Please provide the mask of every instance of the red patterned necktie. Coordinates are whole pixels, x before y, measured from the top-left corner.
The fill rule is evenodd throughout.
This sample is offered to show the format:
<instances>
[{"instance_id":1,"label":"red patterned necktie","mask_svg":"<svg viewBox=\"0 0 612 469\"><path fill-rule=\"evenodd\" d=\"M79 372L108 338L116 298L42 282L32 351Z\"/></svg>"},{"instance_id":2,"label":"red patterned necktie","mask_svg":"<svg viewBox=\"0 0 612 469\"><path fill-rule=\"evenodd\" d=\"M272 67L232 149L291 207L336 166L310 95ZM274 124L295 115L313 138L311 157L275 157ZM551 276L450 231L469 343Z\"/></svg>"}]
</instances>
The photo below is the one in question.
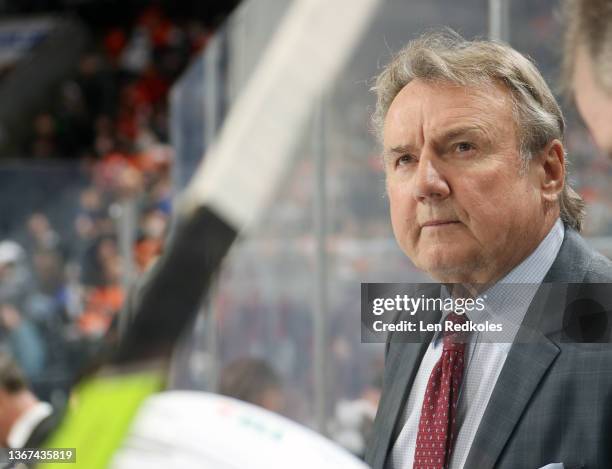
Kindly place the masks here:
<instances>
[{"instance_id":1,"label":"red patterned necktie","mask_svg":"<svg viewBox=\"0 0 612 469\"><path fill-rule=\"evenodd\" d=\"M458 397L464 371L465 333L446 331L443 334L443 350L442 355L430 374L423 401L416 444L413 469L443 469L448 467L456 435L455 423ZM463 324L467 322L466 316L450 313L443 322L451 321L455 324Z\"/></svg>"}]
</instances>

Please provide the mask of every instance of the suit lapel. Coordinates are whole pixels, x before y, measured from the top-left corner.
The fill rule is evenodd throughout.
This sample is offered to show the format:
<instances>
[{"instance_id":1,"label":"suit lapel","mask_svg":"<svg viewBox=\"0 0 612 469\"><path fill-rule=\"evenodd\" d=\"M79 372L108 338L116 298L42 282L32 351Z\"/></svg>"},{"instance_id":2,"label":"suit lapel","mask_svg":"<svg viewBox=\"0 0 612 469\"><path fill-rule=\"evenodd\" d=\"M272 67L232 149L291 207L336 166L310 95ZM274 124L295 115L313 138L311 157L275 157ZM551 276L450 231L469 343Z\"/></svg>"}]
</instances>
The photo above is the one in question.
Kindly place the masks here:
<instances>
[{"instance_id":1,"label":"suit lapel","mask_svg":"<svg viewBox=\"0 0 612 469\"><path fill-rule=\"evenodd\" d=\"M490 399L474 439L464 467L468 468L489 469L494 467L501 453L543 377L561 351L546 335L553 332L552 328L562 323L559 319L563 314L564 298L558 295L558 290L548 289L543 285L539 290L527 313L517 339L511 348ZM589 262L588 249L581 238L570 228L566 227L565 237L557 257L543 281L544 284L559 284L583 281L585 267Z\"/></svg>"},{"instance_id":2,"label":"suit lapel","mask_svg":"<svg viewBox=\"0 0 612 469\"><path fill-rule=\"evenodd\" d=\"M493 468L497 460L542 378L552 364L559 352L559 348L545 338L541 343L529 343L515 344L510 351L486 409L473 442L464 467L469 468L489 469Z\"/></svg>"},{"instance_id":3,"label":"suit lapel","mask_svg":"<svg viewBox=\"0 0 612 469\"><path fill-rule=\"evenodd\" d=\"M382 469L397 433L396 427L401 427L403 409L423 355L430 341L428 341L419 343L390 344L389 357L393 354L398 354L396 358L388 365L393 366L395 377L388 377L389 387L385 388L377 414L373 431L372 460L367 459L370 465L375 469Z\"/></svg>"}]
</instances>

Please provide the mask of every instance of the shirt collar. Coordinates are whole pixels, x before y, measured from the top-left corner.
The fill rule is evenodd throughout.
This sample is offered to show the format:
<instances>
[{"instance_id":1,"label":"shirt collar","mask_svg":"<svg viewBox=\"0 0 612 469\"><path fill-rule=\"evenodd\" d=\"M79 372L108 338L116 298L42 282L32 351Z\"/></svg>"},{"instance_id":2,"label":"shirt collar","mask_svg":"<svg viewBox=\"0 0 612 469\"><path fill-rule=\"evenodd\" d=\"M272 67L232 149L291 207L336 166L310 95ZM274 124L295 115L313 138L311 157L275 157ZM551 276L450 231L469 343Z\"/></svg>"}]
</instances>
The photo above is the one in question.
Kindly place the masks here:
<instances>
[{"instance_id":1,"label":"shirt collar","mask_svg":"<svg viewBox=\"0 0 612 469\"><path fill-rule=\"evenodd\" d=\"M39 402L33 406L19 417L12 426L8 435L7 440L8 446L11 448L22 448L26 443L36 427L39 423L50 415L51 415L53 410L51 404L44 402Z\"/></svg>"}]
</instances>

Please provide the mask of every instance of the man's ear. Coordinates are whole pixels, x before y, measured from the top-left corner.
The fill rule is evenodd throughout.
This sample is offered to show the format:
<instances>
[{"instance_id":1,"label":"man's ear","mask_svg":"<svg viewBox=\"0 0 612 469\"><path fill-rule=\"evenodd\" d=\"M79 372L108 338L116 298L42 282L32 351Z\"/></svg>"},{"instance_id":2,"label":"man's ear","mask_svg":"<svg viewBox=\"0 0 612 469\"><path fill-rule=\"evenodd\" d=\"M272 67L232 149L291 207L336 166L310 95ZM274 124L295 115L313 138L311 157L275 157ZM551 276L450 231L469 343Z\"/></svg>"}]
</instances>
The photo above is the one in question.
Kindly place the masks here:
<instances>
[{"instance_id":1,"label":"man's ear","mask_svg":"<svg viewBox=\"0 0 612 469\"><path fill-rule=\"evenodd\" d=\"M537 162L538 166L538 178L543 199L548 202L555 202L559 200L559 196L563 189L565 180L565 152L562 144L557 138L550 141L541 152Z\"/></svg>"}]
</instances>

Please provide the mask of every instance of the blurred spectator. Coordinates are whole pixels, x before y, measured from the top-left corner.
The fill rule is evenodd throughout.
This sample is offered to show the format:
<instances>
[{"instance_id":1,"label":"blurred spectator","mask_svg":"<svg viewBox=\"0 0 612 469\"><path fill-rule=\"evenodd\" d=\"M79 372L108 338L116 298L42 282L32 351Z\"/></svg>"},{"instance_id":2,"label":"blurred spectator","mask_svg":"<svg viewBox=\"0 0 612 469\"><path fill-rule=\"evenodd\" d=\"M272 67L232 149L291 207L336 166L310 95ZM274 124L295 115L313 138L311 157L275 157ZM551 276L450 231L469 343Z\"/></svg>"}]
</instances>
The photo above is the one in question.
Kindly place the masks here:
<instances>
[{"instance_id":1,"label":"blurred spectator","mask_svg":"<svg viewBox=\"0 0 612 469\"><path fill-rule=\"evenodd\" d=\"M90 52L82 57L79 63L79 71L75 83L79 90L73 92L79 94L83 97L84 105L90 116L111 115L116 111L116 91L117 81L115 77L115 72L110 64L97 52ZM60 105L65 104L60 102Z\"/></svg>"},{"instance_id":2,"label":"blurred spectator","mask_svg":"<svg viewBox=\"0 0 612 469\"><path fill-rule=\"evenodd\" d=\"M89 337L98 338L104 335L121 309L124 298L124 291L121 283L122 279L122 262L115 239L111 237L101 237L90 253L89 269L83 280L86 286L84 293L84 310L78 320L79 328L82 334Z\"/></svg>"},{"instance_id":3,"label":"blurred spectator","mask_svg":"<svg viewBox=\"0 0 612 469\"><path fill-rule=\"evenodd\" d=\"M135 247L134 254L135 261L139 272L144 273L155 259L160 255L162 250L164 239L166 235L168 220L167 214L160 210L154 208L145 212L140 222L139 237Z\"/></svg>"},{"instance_id":4,"label":"blurred spectator","mask_svg":"<svg viewBox=\"0 0 612 469\"><path fill-rule=\"evenodd\" d=\"M31 215L27 221L28 239L26 246L28 252L46 251L58 249L60 248L60 238L57 233L53 230L47 217L43 213L37 212Z\"/></svg>"},{"instance_id":5,"label":"blurred spectator","mask_svg":"<svg viewBox=\"0 0 612 469\"><path fill-rule=\"evenodd\" d=\"M64 375L70 374L61 368L66 365L64 356L65 340L64 327L67 316L68 301L73 301L65 281L63 259L57 251L43 248L32 250L33 275L30 271L24 251L13 241L2 241L0 245L0 344L16 358L29 378L37 383L43 381L47 372L61 370Z\"/></svg>"},{"instance_id":6,"label":"blurred spectator","mask_svg":"<svg viewBox=\"0 0 612 469\"><path fill-rule=\"evenodd\" d=\"M17 365L8 355L0 353L0 446L7 448L35 448L42 444L47 435L52 431L56 423L56 416L51 405L45 402L41 402L27 386L25 377Z\"/></svg>"},{"instance_id":7,"label":"blurred spectator","mask_svg":"<svg viewBox=\"0 0 612 469\"><path fill-rule=\"evenodd\" d=\"M336 405L334 417L330 423L330 435L332 439L355 455L363 459L365 452L366 442L370 439L372 432L374 420L380 398L380 388L372 386L365 389L361 397L355 400L339 400Z\"/></svg>"},{"instance_id":8,"label":"blurred spectator","mask_svg":"<svg viewBox=\"0 0 612 469\"><path fill-rule=\"evenodd\" d=\"M143 71L147 65L152 61L152 47L150 38L147 30L144 27L140 26L134 29L130 37L122 51L120 59L120 65L122 69L133 74L137 74Z\"/></svg>"},{"instance_id":9,"label":"blurred spectator","mask_svg":"<svg viewBox=\"0 0 612 469\"><path fill-rule=\"evenodd\" d=\"M45 365L45 352L40 334L33 322L23 315L22 312L16 305L9 303L0 303L0 343L5 343L8 347L8 351L18 362L26 375L30 380L39 377L43 370Z\"/></svg>"},{"instance_id":10,"label":"blurred spectator","mask_svg":"<svg viewBox=\"0 0 612 469\"><path fill-rule=\"evenodd\" d=\"M32 139L32 149L31 147L32 156L36 158L54 158L59 156L57 145L57 132L55 119L53 115L47 112L41 112L33 119L33 125L34 135Z\"/></svg>"},{"instance_id":11,"label":"blurred spectator","mask_svg":"<svg viewBox=\"0 0 612 469\"><path fill-rule=\"evenodd\" d=\"M264 360L251 358L244 358L232 362L221 371L218 393L257 405L266 409L282 414L285 410L285 398L278 375Z\"/></svg>"},{"instance_id":12,"label":"blurred spectator","mask_svg":"<svg viewBox=\"0 0 612 469\"><path fill-rule=\"evenodd\" d=\"M106 33L103 40L104 49L111 62L112 65L116 67L120 56L124 48L125 48L127 39L123 28L117 27L111 27Z\"/></svg>"},{"instance_id":13,"label":"blurred spectator","mask_svg":"<svg viewBox=\"0 0 612 469\"><path fill-rule=\"evenodd\" d=\"M35 302L40 305L35 311L31 311L32 315L41 320L49 320L55 318L61 318L64 314L64 308L63 299L65 284L64 265L62 257L57 251L51 250L32 251L34 279L37 288L30 293L30 297L38 298ZM27 303L32 307L32 299Z\"/></svg>"},{"instance_id":14,"label":"blurred spectator","mask_svg":"<svg viewBox=\"0 0 612 469\"><path fill-rule=\"evenodd\" d=\"M10 302L20 304L24 302L32 283L30 273L26 263L25 253L21 246L14 241L6 240L0 242L0 302Z\"/></svg>"}]
</instances>

